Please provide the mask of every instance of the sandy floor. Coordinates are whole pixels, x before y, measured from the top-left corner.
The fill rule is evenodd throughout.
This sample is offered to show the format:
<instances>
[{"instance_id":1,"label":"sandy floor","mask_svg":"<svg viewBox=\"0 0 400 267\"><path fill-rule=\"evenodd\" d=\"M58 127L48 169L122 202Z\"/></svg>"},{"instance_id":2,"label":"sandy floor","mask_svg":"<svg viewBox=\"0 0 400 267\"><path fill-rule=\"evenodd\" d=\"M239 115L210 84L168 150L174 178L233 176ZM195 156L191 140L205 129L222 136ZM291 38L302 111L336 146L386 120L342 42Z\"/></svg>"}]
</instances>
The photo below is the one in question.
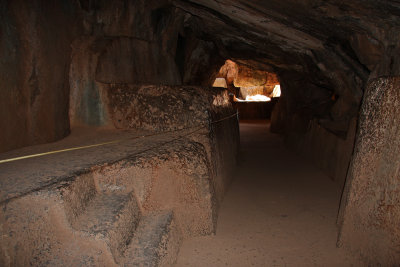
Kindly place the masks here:
<instances>
[{"instance_id":1,"label":"sandy floor","mask_svg":"<svg viewBox=\"0 0 400 267\"><path fill-rule=\"evenodd\" d=\"M216 236L194 238L185 241L181 249L178 259L177 266L358 266L359 264L342 250L336 248L337 227L335 223L340 196L340 189L325 175L299 157L284 148L282 140L277 136L269 133L267 122L250 123L241 123L241 137L243 156L243 162L238 166L235 179L226 196L220 211Z\"/></svg>"}]
</instances>

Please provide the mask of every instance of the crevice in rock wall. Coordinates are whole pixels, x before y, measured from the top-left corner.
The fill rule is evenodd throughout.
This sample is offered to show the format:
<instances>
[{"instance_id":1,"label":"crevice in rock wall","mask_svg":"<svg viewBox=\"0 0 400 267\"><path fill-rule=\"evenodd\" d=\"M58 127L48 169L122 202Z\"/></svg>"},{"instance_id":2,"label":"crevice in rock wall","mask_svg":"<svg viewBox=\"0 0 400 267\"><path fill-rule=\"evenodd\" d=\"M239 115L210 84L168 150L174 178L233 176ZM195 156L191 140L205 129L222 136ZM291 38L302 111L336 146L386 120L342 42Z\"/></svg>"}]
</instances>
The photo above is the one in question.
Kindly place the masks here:
<instances>
[{"instance_id":1,"label":"crevice in rock wall","mask_svg":"<svg viewBox=\"0 0 400 267\"><path fill-rule=\"evenodd\" d=\"M178 34L177 46L176 49L175 58L175 62L177 66L181 77L184 77L185 69L185 55L186 41L184 37L180 34Z\"/></svg>"}]
</instances>

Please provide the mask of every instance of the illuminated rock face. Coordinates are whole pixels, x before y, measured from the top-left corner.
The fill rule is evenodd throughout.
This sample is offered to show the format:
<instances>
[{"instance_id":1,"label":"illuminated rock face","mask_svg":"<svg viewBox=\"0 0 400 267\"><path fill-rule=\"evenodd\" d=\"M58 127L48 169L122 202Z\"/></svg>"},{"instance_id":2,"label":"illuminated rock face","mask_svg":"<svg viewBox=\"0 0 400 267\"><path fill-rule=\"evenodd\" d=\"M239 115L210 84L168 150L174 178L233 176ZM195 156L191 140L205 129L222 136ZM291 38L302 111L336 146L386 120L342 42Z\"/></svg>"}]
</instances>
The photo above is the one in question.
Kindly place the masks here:
<instances>
[{"instance_id":1,"label":"illuminated rock face","mask_svg":"<svg viewBox=\"0 0 400 267\"><path fill-rule=\"evenodd\" d=\"M252 96L258 95L262 95L266 97L271 97L274 89L276 85L280 85L276 74L263 71L253 70L246 67L242 66L238 68L240 70L234 82L235 86L240 87L240 93L242 98L245 99Z\"/></svg>"},{"instance_id":2,"label":"illuminated rock face","mask_svg":"<svg viewBox=\"0 0 400 267\"><path fill-rule=\"evenodd\" d=\"M238 64L231 60L226 60L224 65L219 70L218 76L225 78L227 84L233 85L236 87L244 87L267 86L274 86L280 83L276 74L260 70L250 68L243 65Z\"/></svg>"},{"instance_id":3,"label":"illuminated rock face","mask_svg":"<svg viewBox=\"0 0 400 267\"><path fill-rule=\"evenodd\" d=\"M224 65L220 68L218 75L218 76L223 77L224 77L227 83L227 84L232 85L237 77L238 75L239 69L238 65L234 62L230 60L226 60Z\"/></svg>"},{"instance_id":4,"label":"illuminated rock face","mask_svg":"<svg viewBox=\"0 0 400 267\"><path fill-rule=\"evenodd\" d=\"M227 84L225 78L216 78L212 86L215 87L227 88Z\"/></svg>"},{"instance_id":5,"label":"illuminated rock face","mask_svg":"<svg viewBox=\"0 0 400 267\"><path fill-rule=\"evenodd\" d=\"M224 65L221 67L217 76L225 79L230 88L240 88L240 91L236 92L236 90L231 90L239 99L239 97L243 100L249 97L257 95L262 95L266 97L272 96L273 88L274 90L275 85L279 85L279 81L277 75L273 73L268 72L250 68L243 65L237 64L231 60L226 60ZM216 82L218 78L214 81Z\"/></svg>"},{"instance_id":6,"label":"illuminated rock face","mask_svg":"<svg viewBox=\"0 0 400 267\"><path fill-rule=\"evenodd\" d=\"M237 87L241 87L264 86L273 86L280 83L279 82L277 77L275 74L264 71L256 70L249 68L245 66L240 66L239 64L239 71L237 76L234 81L234 85Z\"/></svg>"},{"instance_id":7,"label":"illuminated rock face","mask_svg":"<svg viewBox=\"0 0 400 267\"><path fill-rule=\"evenodd\" d=\"M244 100L248 99L249 97L257 95L261 95L265 96L268 94L266 88L263 86L251 86L249 87L241 87L240 90L240 97Z\"/></svg>"}]
</instances>

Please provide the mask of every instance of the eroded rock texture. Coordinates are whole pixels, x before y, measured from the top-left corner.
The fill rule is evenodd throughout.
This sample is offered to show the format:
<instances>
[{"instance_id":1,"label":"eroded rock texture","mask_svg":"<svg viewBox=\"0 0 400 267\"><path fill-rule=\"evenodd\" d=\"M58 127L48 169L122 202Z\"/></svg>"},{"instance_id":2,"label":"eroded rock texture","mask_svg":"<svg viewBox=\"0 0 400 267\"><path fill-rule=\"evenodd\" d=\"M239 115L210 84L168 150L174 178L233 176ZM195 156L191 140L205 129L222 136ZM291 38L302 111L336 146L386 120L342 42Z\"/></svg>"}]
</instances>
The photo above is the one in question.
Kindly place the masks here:
<instances>
[{"instance_id":1,"label":"eroded rock texture","mask_svg":"<svg viewBox=\"0 0 400 267\"><path fill-rule=\"evenodd\" d=\"M112 121L116 128L121 129L137 129L141 128L156 131L162 131L177 130L189 127L194 127L208 124L210 107L208 103L213 103L212 90L205 90L200 87L189 87L151 86L113 85L109 86L109 107ZM226 95L221 106L229 106L230 104ZM215 93L214 98L222 97ZM178 112L176 111L186 110L186 112Z\"/></svg>"},{"instance_id":2,"label":"eroded rock texture","mask_svg":"<svg viewBox=\"0 0 400 267\"><path fill-rule=\"evenodd\" d=\"M226 90L187 86L135 86L127 84L121 85L112 85L108 88L109 96L109 108L111 123L118 129L143 129L158 132L165 132L181 130L188 130L192 133L189 138L204 145L211 165L211 172L213 176L215 194L219 205L230 182L230 173L235 168L236 157L238 153L239 137L236 111L233 108Z\"/></svg>"},{"instance_id":3,"label":"eroded rock texture","mask_svg":"<svg viewBox=\"0 0 400 267\"><path fill-rule=\"evenodd\" d=\"M27 162L20 161L0 166L1 176L0 202L2 206L0 220L3 237L0 243L0 264L6 266L32 265L71 266L81 265L102 266L171 266L174 262L183 238L214 234L219 207L230 181L235 166L239 142L237 117L228 98L226 90L216 91L199 87L143 86L139 88L126 84L110 87L110 110L122 112L126 117L115 117L114 113L107 115L125 132L113 130L114 136L112 141L88 150L79 150L69 153L61 153L45 158L35 158ZM143 101L132 109L132 98ZM134 117L143 118L142 123L137 123Z\"/></svg>"},{"instance_id":4,"label":"eroded rock texture","mask_svg":"<svg viewBox=\"0 0 400 267\"><path fill-rule=\"evenodd\" d=\"M340 243L356 251L360 251L364 257L369 259L370 264L392 266L397 265L400 261L400 253L398 246L400 239L399 223L400 219L400 185L399 181L400 145L399 119L400 109L400 81L399 77L376 79L370 82L366 89L360 118L359 129L354 154L348 175L346 189L343 195L339 220L341 227Z\"/></svg>"}]
</instances>

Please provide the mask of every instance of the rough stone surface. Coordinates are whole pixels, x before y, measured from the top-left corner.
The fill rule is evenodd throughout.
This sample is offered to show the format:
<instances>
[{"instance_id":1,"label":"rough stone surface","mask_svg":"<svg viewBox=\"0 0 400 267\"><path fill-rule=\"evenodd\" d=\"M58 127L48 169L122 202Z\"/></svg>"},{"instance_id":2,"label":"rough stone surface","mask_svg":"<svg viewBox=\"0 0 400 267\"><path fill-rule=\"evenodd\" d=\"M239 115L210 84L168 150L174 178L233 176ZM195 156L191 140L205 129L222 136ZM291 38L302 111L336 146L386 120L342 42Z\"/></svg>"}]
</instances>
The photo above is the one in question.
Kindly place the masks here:
<instances>
[{"instance_id":1,"label":"rough stone surface","mask_svg":"<svg viewBox=\"0 0 400 267\"><path fill-rule=\"evenodd\" d=\"M145 103L136 110L136 115L147 124L129 124L123 131L100 129L95 132L90 128L77 135L75 140L71 137L58 143L23 149L1 154L0 158L7 158L47 151L98 144L102 145L52 155L4 163L0 167L0 199L2 207L0 216L2 231L6 235L0 242L0 262L5 265L59 266L63 265L108 266L170 266L174 263L183 237L209 235L215 232L218 209L230 180L238 151L238 122L225 90L196 87L181 87L153 86L138 88L143 90L141 95L136 91L124 91L125 97L110 100L111 107L119 108L129 116L129 111L122 108L136 96ZM164 115L162 122L155 108L160 108ZM122 88L130 89L136 88L125 84Z\"/></svg>"},{"instance_id":2,"label":"rough stone surface","mask_svg":"<svg viewBox=\"0 0 400 267\"><path fill-rule=\"evenodd\" d=\"M357 118L353 118L350 122L350 126L346 133L339 136L334 132L327 130L324 124L325 120L312 119L307 110L297 114L291 118L289 122L284 119L284 116L288 116L288 112L284 110L285 100L281 98L273 111L271 117L272 122L270 130L276 133L281 133L285 135L285 141L288 146L311 160L328 175L335 181L338 187L343 188L347 174L348 167L353 153L354 142L356 133Z\"/></svg>"},{"instance_id":3,"label":"rough stone surface","mask_svg":"<svg viewBox=\"0 0 400 267\"><path fill-rule=\"evenodd\" d=\"M311 86L319 87L319 90L334 91L342 97L347 90L356 96L349 103L357 108L362 94L362 81L354 84L354 80L366 81L368 74L368 70L359 60L349 44L354 33L367 34L371 40L376 39L377 43L384 42L385 37L375 27L391 27L396 24L395 20L387 20L383 23L380 19L383 14L371 12L369 8L373 8L378 3L370 1L363 2L362 7L354 2L346 4L336 1L326 2L322 1L312 2L275 1L247 3L231 0L226 0L217 2L204 0L196 1L175 1L176 5L194 15L190 18L197 27L194 28L199 36L205 35L210 36L222 47L221 54L240 63L249 65L254 68L277 72L281 79L296 75L308 77L303 82L294 88L287 87L283 90L298 90L300 85L306 88ZM394 8L388 5L386 10L388 14L396 13ZM379 26L371 27L371 20ZM344 24L344 17L348 18Z\"/></svg>"},{"instance_id":4,"label":"rough stone surface","mask_svg":"<svg viewBox=\"0 0 400 267\"><path fill-rule=\"evenodd\" d=\"M1 1L0 6L0 126L0 152L28 145L54 141L64 137L69 133L68 106L69 93L68 72L71 50L70 44L79 32L78 22L79 16L73 1L40 1L30 2L16 0L12 1Z\"/></svg>"},{"instance_id":5,"label":"rough stone surface","mask_svg":"<svg viewBox=\"0 0 400 267\"><path fill-rule=\"evenodd\" d=\"M270 130L273 134L274 133L284 134L287 131L285 131L287 111L286 106L286 98L281 96L275 105L271 113L271 121Z\"/></svg>"},{"instance_id":6,"label":"rough stone surface","mask_svg":"<svg viewBox=\"0 0 400 267\"><path fill-rule=\"evenodd\" d=\"M398 248L400 241L399 223L400 219L400 185L399 181L400 151L400 123L398 114L400 114L400 78L395 76L390 78L381 78L371 81L367 87L363 102L354 154L348 174L345 190L343 194L339 219L341 230L339 243L362 255L370 265L396 266L400 261L400 252Z\"/></svg>"},{"instance_id":7,"label":"rough stone surface","mask_svg":"<svg viewBox=\"0 0 400 267\"><path fill-rule=\"evenodd\" d=\"M305 86L309 81L308 77L303 76L292 73L280 76L281 82L281 87L283 96L280 97L272 112L271 119L271 131L285 135L285 141L288 146L311 159L335 181L339 187L343 187L346 176L349 163L353 150L358 107L353 100L352 96L348 95L347 98L336 95L333 91L329 91L315 85Z\"/></svg>"},{"instance_id":8,"label":"rough stone surface","mask_svg":"<svg viewBox=\"0 0 400 267\"><path fill-rule=\"evenodd\" d=\"M304 143L311 144L313 155L319 155L324 163L331 153L333 159L339 159L344 152L347 156L326 165L329 173L338 166L342 175L349 154L354 118L358 117L362 99L366 105L375 99L369 94L362 98L368 82L385 77L400 76L399 21L399 6L397 1L375 0L352 1L332 0L295 1L291 0L249 1L227 0L212 1L208 0L159 0L74 1L60 0L40 1L4 0L0 5L0 152L24 146L57 140L69 134L68 106L70 101L71 125L105 125L111 121L108 99L109 87L117 82L135 82L139 86L156 83L210 85L226 58L253 69L278 73L282 87L282 101L273 113L272 128L285 134L286 142L295 148ZM372 237L365 242L351 241L350 230L344 230L342 238L356 250L358 245L364 256L375 255L378 261L393 263L398 258L381 250L381 245L387 241L390 251L397 251L396 241L397 233L392 219L398 221L391 204L380 210L367 201L359 207L350 203L362 192L357 188L358 178L354 178L355 187L346 187L350 205L344 215L344 229L353 224L351 216L358 216L354 221ZM225 121L190 139L203 145L211 165L211 177L218 177L224 170L215 158L223 159L228 152L234 154L234 148L226 149L226 144L235 144L235 137L231 135L234 125ZM366 192L378 187L383 200L393 187L382 185L383 181L391 182L398 164L392 162L376 170L376 175L367 179ZM14 190L8 191L13 182L21 181L21 192L28 193L36 188L22 176L13 181L1 180L6 196L16 196ZM376 221L382 222L382 232L371 230L368 210L374 210L379 215ZM45 165L35 171L40 184L49 185L55 176L41 175L48 170ZM135 122L135 114L129 110L129 105L123 105L130 116L120 115L123 126L141 124ZM213 182L217 197L222 195L227 181L216 178ZM360 134L376 129L369 118L360 123ZM216 120L230 113L228 107L217 114L210 113L208 117ZM363 157L356 154L352 164L354 170L363 164ZM153 129L166 128L162 121L154 119ZM397 121L388 114L381 121L381 125ZM367 137L359 136L359 151L363 150ZM384 135L385 143L396 143L394 136ZM381 95L392 90L390 86L382 86ZM160 104L148 100L145 105L153 108ZM367 245L370 241L376 245L376 251ZM379 234L384 242L371 239ZM84 259L84 265L89 265L92 260ZM93 159L99 160L100 156L92 153ZM387 112L399 112L394 107ZM360 175L354 171L348 177ZM47 264L54 264L58 262L54 259ZM142 114L148 114L143 105ZM152 72L157 78L150 78Z\"/></svg>"},{"instance_id":9,"label":"rough stone surface","mask_svg":"<svg viewBox=\"0 0 400 267\"><path fill-rule=\"evenodd\" d=\"M136 237L130 247L126 257L128 259L135 259L132 261L126 260L122 266L155 266L166 267L174 265L181 240L179 233L175 224L173 214L169 212L156 213L154 212L147 215L137 229Z\"/></svg>"},{"instance_id":10,"label":"rough stone surface","mask_svg":"<svg viewBox=\"0 0 400 267\"><path fill-rule=\"evenodd\" d=\"M268 96L271 94L275 86L275 85L279 85L279 80L276 74L271 72L255 69L246 65L238 64L231 60L226 60L225 63L219 70L217 77L221 77L226 80L230 90L235 96L240 98L245 99L247 95L254 95L258 94ZM237 89L240 88L240 91Z\"/></svg>"},{"instance_id":11,"label":"rough stone surface","mask_svg":"<svg viewBox=\"0 0 400 267\"><path fill-rule=\"evenodd\" d=\"M19 102L18 107L8 103L15 98L11 90L4 90L4 119L5 137L1 139L7 149L34 143L57 139L68 133L68 117L65 109L68 104L68 85L65 74L71 54L70 46L75 39L101 39L102 48L99 67L93 62L95 57L89 56L81 62L92 62L90 69L98 69L97 79L104 82L179 83L182 77L185 84L210 84L206 77L215 76L216 67L222 59L230 58L256 69L276 72L287 80L300 76L305 78L295 86L289 85L282 88L284 94L299 91L300 87L337 95L338 102L334 106L325 105L326 114L330 114L333 122L323 126L331 131L339 129L343 135L348 131L349 120L357 114L362 94L362 90L370 72L376 77L398 72L397 49L398 24L396 4L391 1L354 1L350 4L335 0L329 1L307 1L303 2L283 1L256 2L247 4L233 0L215 1L202 0L192 1L131 1L121 0L109 2L76 1L74 5L67 1L38 2L31 6L17 0L9 0L2 4L3 31L7 36L2 45L5 79L3 83L8 88L23 88L16 97ZM82 96L80 103L87 103L96 109L96 100L103 94L94 80L75 85ZM27 109L21 108L41 96L50 103L58 103L56 108L46 104ZM57 39L57 46L45 47L49 38ZM94 124L103 118L95 116L85 121ZM42 117L51 113L54 118L30 118L37 113ZM33 93L34 84L38 84L41 94ZM51 88L61 88L44 93L44 86ZM46 127L56 120L58 124L51 129ZM85 100L85 95L93 95L93 101ZM311 104L297 99L300 106ZM86 35L78 37L77 28ZM16 73L23 86L17 85ZM33 22L22 25L28 17ZM312 109L321 104L312 102ZM33 134L24 134L34 127ZM13 54L13 46L20 52ZM45 76L52 80L40 81ZM15 116L8 115L13 109ZM38 67L34 70L26 65ZM39 18L36 13L45 14ZM72 80L80 77L72 75ZM90 109L84 114L92 114ZM86 63L77 63L83 67Z\"/></svg>"},{"instance_id":12,"label":"rough stone surface","mask_svg":"<svg viewBox=\"0 0 400 267\"><path fill-rule=\"evenodd\" d=\"M174 131L187 128L195 133L189 138L204 145L212 168L212 175L218 177L213 180L218 203L221 202L229 182L229 171L233 170L238 153L239 137L236 112L229 101L227 90L188 86L136 86L124 84L109 86L109 102L110 118L117 129L142 129L154 131ZM199 127L206 127L206 129L199 129Z\"/></svg>"},{"instance_id":13,"label":"rough stone surface","mask_svg":"<svg viewBox=\"0 0 400 267\"><path fill-rule=\"evenodd\" d=\"M59 194L55 194L53 190L45 192L38 192L18 199L3 206L0 213L3 237L1 240L1 253L0 262L2 266L110 266L116 266L110 253L103 242L97 242L93 239L88 239L76 232L71 231L68 220L64 211L63 202Z\"/></svg>"},{"instance_id":14,"label":"rough stone surface","mask_svg":"<svg viewBox=\"0 0 400 267\"><path fill-rule=\"evenodd\" d=\"M3 265L56 265L87 264L95 266L110 266L127 262L135 265L135 259L126 259L126 251L130 250L132 242L136 242L136 227L140 228L142 213L172 210L175 214L174 225L158 231L163 236L168 236L169 231L174 231L172 245L168 248L165 238L160 238L162 252L141 260L162 261L165 256L167 265L174 261L182 236L194 236L214 233L218 205L214 189L213 174L204 145L185 139L176 140L178 136L174 135L167 138L150 138L146 145L144 141L126 141L100 149L93 150L94 155L101 155L98 159L91 162L83 161L88 155L88 151L82 154L57 155L49 159L33 159L24 164L25 168L16 169L14 163L2 167L2 173L9 178L18 170L19 182L17 186L10 185L2 186L2 203L1 220L2 232L8 234L1 239L1 261ZM33 172L39 166L41 161L47 168L43 168L38 176ZM156 244L154 248L145 248L159 251L155 241L144 240L139 243L150 242ZM24 191L22 179L29 185ZM151 235L151 229L144 233ZM146 223L141 227L151 227ZM81 251L72 247L82 247ZM66 156L69 160L63 161Z\"/></svg>"},{"instance_id":15,"label":"rough stone surface","mask_svg":"<svg viewBox=\"0 0 400 267\"><path fill-rule=\"evenodd\" d=\"M311 160L333 180L334 180L339 188L343 189L349 165L353 152L356 128L356 119L353 119L349 130L346 137L343 139L328 131L315 120L310 122L309 129L305 135L299 138L301 142L297 141L295 149L303 155Z\"/></svg>"},{"instance_id":16,"label":"rough stone surface","mask_svg":"<svg viewBox=\"0 0 400 267\"><path fill-rule=\"evenodd\" d=\"M133 193L127 194L123 194L112 192L107 192L104 194L100 194L92 200L84 207L83 212L80 216L70 219L72 227L77 231L81 231L100 239L107 239L107 243L115 261L120 262L123 255L132 239L132 233L135 232L141 218L141 212L137 203L135 195Z\"/></svg>"},{"instance_id":17,"label":"rough stone surface","mask_svg":"<svg viewBox=\"0 0 400 267\"><path fill-rule=\"evenodd\" d=\"M207 95L201 96L201 91L195 88L186 87L186 89L181 87L153 86L141 86L141 87L125 85L111 85L109 89L109 102L112 120L116 128L121 129L136 129L140 128L159 131L174 130L181 129L185 127L191 127L203 125L207 122L208 117L206 112L208 99ZM186 109L188 113L177 112Z\"/></svg>"},{"instance_id":18,"label":"rough stone surface","mask_svg":"<svg viewBox=\"0 0 400 267\"><path fill-rule=\"evenodd\" d=\"M238 72L237 76L234 80L234 85L237 87L242 87L263 86L273 86L279 83L278 79L274 73L270 73L265 71L257 70L241 65L239 65L238 68Z\"/></svg>"},{"instance_id":19,"label":"rough stone surface","mask_svg":"<svg viewBox=\"0 0 400 267\"><path fill-rule=\"evenodd\" d=\"M122 83L145 84L155 84L176 85L181 84L181 78L176 64L173 57L162 49L159 44L137 39L120 37L109 41L99 58L96 73L96 80L103 83Z\"/></svg>"},{"instance_id":20,"label":"rough stone surface","mask_svg":"<svg viewBox=\"0 0 400 267\"><path fill-rule=\"evenodd\" d=\"M104 166L96 176L99 182L99 187L104 190L111 188L117 188L125 192L135 191L141 209L145 211L164 210L173 210L183 235L192 236L209 234L214 231L217 207L213 181L216 177L212 177L211 166L208 161L206 151L202 145L182 139L164 147L151 151L130 161L126 160L109 166Z\"/></svg>"},{"instance_id":21,"label":"rough stone surface","mask_svg":"<svg viewBox=\"0 0 400 267\"><path fill-rule=\"evenodd\" d=\"M72 44L72 58L69 75L70 88L69 111L70 124L72 128L86 125L89 126L99 126L107 124L108 119L107 102L107 92L104 85L96 81L95 76L100 55L108 42L102 38L90 37L77 38Z\"/></svg>"},{"instance_id":22,"label":"rough stone surface","mask_svg":"<svg viewBox=\"0 0 400 267\"><path fill-rule=\"evenodd\" d=\"M233 84L237 76L238 76L239 68L238 64L237 64L231 60L227 59L229 60L226 60L224 65L220 68L218 75L219 77L223 77L229 85Z\"/></svg>"},{"instance_id":23,"label":"rough stone surface","mask_svg":"<svg viewBox=\"0 0 400 267\"><path fill-rule=\"evenodd\" d=\"M1 238L1 255L0 262L4 266L139 266L144 262L149 262L151 266L167 266L174 263L181 241L181 234L175 223L172 212L164 211L151 212L151 220L147 214L140 217L138 224L126 225L120 223L125 218L130 218L131 213L123 213L117 216L118 222L108 232L96 231L88 232L81 229L72 228L64 211L65 203L59 189L44 192L42 191L18 199L7 205L7 211L1 214L3 233L7 233L7 237ZM104 218L91 217L91 206L99 201L95 198L92 202L88 202L88 208L83 210L83 214L88 218L87 224L93 224ZM119 238L124 242L114 248L113 239ZM100 205L98 213L103 210L116 208ZM126 230L123 236L115 236L119 230ZM145 251L140 257L133 257L138 255L137 251ZM103 228L101 223L92 227L98 226ZM163 219L168 214L167 220ZM158 263L168 262L163 265ZM136 255L130 255L134 251ZM147 251L154 251L152 254Z\"/></svg>"},{"instance_id":24,"label":"rough stone surface","mask_svg":"<svg viewBox=\"0 0 400 267\"><path fill-rule=\"evenodd\" d=\"M174 130L205 125L209 124L210 112L214 112L220 109L231 107L225 91L216 89L206 89L199 87L192 87L146 86L118 85L111 85L108 90L109 94L109 104L110 116L116 128L121 129L141 129L161 131ZM232 115L234 110L230 110Z\"/></svg>"},{"instance_id":25,"label":"rough stone surface","mask_svg":"<svg viewBox=\"0 0 400 267\"><path fill-rule=\"evenodd\" d=\"M183 83L186 85L196 85L211 86L215 79L219 67L222 65L224 60L221 56L216 45L211 41L207 41L196 38L193 34L187 33L185 38L181 37L180 41L182 57L184 60L184 64L179 63L180 70L183 75Z\"/></svg>"}]
</instances>

